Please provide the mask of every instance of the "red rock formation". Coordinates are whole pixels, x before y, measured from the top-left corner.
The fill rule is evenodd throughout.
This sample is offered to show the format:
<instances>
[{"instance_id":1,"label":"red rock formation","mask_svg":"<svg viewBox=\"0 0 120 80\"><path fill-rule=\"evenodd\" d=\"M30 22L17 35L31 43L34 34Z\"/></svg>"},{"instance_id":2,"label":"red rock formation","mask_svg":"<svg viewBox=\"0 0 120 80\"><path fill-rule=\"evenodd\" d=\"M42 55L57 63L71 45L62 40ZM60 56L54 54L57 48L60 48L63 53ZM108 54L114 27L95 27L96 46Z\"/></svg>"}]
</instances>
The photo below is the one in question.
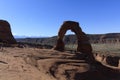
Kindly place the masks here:
<instances>
[{"instance_id":1,"label":"red rock formation","mask_svg":"<svg viewBox=\"0 0 120 80\"><path fill-rule=\"evenodd\" d=\"M78 22L70 21L65 21L61 27L58 33L58 38L56 47L54 48L55 50L64 51L64 45L63 38L66 32L66 31L70 29L72 31L76 34L78 40L78 44L77 51L83 52L84 53L88 53L92 52L92 49L90 44L89 41L88 37L86 35L79 26L79 23Z\"/></svg>"},{"instance_id":2,"label":"red rock formation","mask_svg":"<svg viewBox=\"0 0 120 80\"><path fill-rule=\"evenodd\" d=\"M10 25L7 21L3 20L0 20L0 42L2 42L12 44L16 43L16 41L13 36L11 30Z\"/></svg>"},{"instance_id":3,"label":"red rock formation","mask_svg":"<svg viewBox=\"0 0 120 80\"><path fill-rule=\"evenodd\" d=\"M63 51L64 51L64 47L65 45L63 41L63 38L67 30L69 30L69 29L75 33L77 37L78 44L77 51L80 52L81 52L79 56L79 53L76 54L76 55L78 58L79 59L85 60L86 64L87 62L91 68L89 68L91 69L83 73L76 73L74 79L76 80L80 79L78 80L84 80L82 79L87 80L92 80L96 79L94 80L118 80L120 75L119 73L119 69L111 67L109 67L109 66L102 63L105 59L106 60L105 56L99 55L96 54L96 56L95 54L96 60L94 59L92 51L91 43L90 45L89 40L87 36L86 35L79 26L79 23L71 21L65 21L61 27L58 33L58 36L57 43L54 49L56 50ZM118 59L113 59L109 58L109 62L110 60L109 64L116 66L120 65L118 63ZM92 79L89 78L94 77L94 79ZM53 71L54 72L52 68L52 72L54 75ZM113 65L112 62L115 62ZM56 77L55 74L54 76ZM103 41L104 43L104 40ZM97 61L98 60L97 62L96 59Z\"/></svg>"},{"instance_id":4,"label":"red rock formation","mask_svg":"<svg viewBox=\"0 0 120 80\"><path fill-rule=\"evenodd\" d=\"M77 51L80 52L87 54L88 57L91 57L87 59L91 59L94 60L94 57L93 57L91 44L89 43L89 39L85 33L84 33L80 27L78 22L70 21L65 21L62 25L58 33L58 36L57 43L54 49L56 50L63 51L64 51L64 45L65 47L63 40L63 38L67 30L69 30L73 31L76 35L78 40L77 39L78 44Z\"/></svg>"}]
</instances>

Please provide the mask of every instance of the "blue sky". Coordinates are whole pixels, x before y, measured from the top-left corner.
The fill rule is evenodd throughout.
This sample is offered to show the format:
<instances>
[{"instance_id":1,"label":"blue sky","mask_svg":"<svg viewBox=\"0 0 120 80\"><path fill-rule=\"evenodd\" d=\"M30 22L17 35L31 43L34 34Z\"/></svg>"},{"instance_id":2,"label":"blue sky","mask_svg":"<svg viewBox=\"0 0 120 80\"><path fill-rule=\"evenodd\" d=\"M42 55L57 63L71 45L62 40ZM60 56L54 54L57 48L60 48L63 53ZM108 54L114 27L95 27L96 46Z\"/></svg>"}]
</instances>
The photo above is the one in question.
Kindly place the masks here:
<instances>
[{"instance_id":1,"label":"blue sky","mask_svg":"<svg viewBox=\"0 0 120 80\"><path fill-rule=\"evenodd\" d=\"M120 32L120 0L0 0L0 19L2 19L6 20L11 24L12 32L15 35L37 36L52 36L57 35L59 29L63 21L70 20L79 22L80 25L82 29L85 33L94 34L108 33L115 32ZM67 34L72 32L68 31Z\"/></svg>"}]
</instances>

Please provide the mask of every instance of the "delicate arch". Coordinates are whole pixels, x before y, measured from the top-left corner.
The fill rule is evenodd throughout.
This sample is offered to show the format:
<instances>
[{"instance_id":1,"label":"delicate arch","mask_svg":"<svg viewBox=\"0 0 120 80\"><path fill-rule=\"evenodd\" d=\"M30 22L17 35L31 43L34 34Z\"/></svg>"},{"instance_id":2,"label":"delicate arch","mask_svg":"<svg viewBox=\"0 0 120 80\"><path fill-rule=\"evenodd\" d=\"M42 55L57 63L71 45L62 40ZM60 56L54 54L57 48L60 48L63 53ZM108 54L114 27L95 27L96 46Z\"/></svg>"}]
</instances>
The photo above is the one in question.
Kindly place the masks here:
<instances>
[{"instance_id":1,"label":"delicate arch","mask_svg":"<svg viewBox=\"0 0 120 80\"><path fill-rule=\"evenodd\" d=\"M80 27L78 22L70 21L65 21L62 25L58 33L57 43L54 49L56 50L63 51L64 51L64 45L65 47L63 40L63 38L67 30L69 30L73 31L76 35L78 40L77 39L78 44L77 51L84 53L91 53L92 52L92 48L89 42L89 38L87 36L82 30Z\"/></svg>"}]
</instances>

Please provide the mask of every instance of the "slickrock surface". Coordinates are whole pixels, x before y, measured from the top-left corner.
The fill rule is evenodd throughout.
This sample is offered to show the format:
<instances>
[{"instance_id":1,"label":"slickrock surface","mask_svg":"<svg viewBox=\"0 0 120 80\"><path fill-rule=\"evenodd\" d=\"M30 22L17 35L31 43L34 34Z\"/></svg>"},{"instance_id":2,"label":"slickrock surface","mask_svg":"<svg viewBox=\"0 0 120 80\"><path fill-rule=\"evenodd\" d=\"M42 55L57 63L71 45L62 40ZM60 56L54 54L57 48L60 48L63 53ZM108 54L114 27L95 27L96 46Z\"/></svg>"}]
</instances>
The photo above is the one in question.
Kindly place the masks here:
<instances>
[{"instance_id":1,"label":"slickrock surface","mask_svg":"<svg viewBox=\"0 0 120 80\"><path fill-rule=\"evenodd\" d=\"M29 48L19 48L15 47L17 48L4 48L0 50L0 80L120 80L120 75L118 72L112 71L112 69L102 65L103 64L98 63L94 64L91 64L87 61L86 60L84 55L80 53L79 53L61 52L49 49L45 49ZM119 69L118 66L117 68L113 68L115 69Z\"/></svg>"}]
</instances>

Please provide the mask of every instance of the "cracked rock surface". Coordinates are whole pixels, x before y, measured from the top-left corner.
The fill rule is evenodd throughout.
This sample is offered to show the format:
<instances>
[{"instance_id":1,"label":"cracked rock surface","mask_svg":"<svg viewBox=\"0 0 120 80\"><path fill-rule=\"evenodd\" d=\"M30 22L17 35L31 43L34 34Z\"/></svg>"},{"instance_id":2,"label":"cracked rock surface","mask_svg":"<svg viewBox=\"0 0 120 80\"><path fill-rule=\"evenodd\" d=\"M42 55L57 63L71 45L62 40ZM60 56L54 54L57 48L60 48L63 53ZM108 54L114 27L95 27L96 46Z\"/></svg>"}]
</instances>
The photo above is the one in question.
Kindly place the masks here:
<instances>
[{"instance_id":1,"label":"cracked rock surface","mask_svg":"<svg viewBox=\"0 0 120 80\"><path fill-rule=\"evenodd\" d=\"M87 61L86 60L82 53L76 53L64 52L60 52L55 50L47 49L28 48L12 48L8 47L10 48L3 48L3 50L0 50L0 80L120 80L120 73L116 71L120 68L118 67L116 68L117 70L113 70L112 68L107 68L109 67L104 66L100 63L99 62L95 64L91 64Z\"/></svg>"}]
</instances>

